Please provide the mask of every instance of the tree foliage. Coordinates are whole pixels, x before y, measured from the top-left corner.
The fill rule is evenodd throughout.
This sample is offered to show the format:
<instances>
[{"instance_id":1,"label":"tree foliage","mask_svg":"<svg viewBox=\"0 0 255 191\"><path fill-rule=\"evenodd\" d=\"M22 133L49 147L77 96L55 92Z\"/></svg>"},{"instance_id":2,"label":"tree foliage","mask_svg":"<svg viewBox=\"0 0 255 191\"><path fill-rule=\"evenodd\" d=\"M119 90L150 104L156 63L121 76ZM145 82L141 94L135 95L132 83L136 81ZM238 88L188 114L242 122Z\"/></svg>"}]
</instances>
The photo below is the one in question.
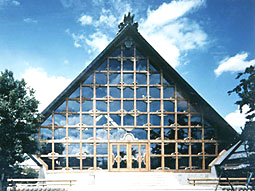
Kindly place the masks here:
<instances>
[{"instance_id":1,"label":"tree foliage","mask_svg":"<svg viewBox=\"0 0 255 191\"><path fill-rule=\"evenodd\" d=\"M36 137L41 116L38 112L38 102L34 96L34 90L28 87L23 79L21 80L15 80L12 72L7 70L3 71L5 72L1 72L0 79L0 146L0 171L2 187L3 187L3 183L6 183L6 178L12 175L16 165L21 162L25 161L25 157L24 153L33 154L38 150L37 138Z\"/></svg>"}]
</instances>

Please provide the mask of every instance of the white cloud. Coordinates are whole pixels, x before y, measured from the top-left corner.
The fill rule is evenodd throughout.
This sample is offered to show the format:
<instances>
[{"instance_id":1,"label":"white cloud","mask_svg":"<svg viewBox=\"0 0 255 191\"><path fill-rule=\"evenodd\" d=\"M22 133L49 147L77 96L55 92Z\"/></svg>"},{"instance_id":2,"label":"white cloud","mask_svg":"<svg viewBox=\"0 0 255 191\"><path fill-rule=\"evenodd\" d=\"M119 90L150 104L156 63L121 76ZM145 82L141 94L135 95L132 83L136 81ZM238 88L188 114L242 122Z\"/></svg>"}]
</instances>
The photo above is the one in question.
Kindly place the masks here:
<instances>
[{"instance_id":1,"label":"white cloud","mask_svg":"<svg viewBox=\"0 0 255 191\"><path fill-rule=\"evenodd\" d=\"M12 0L0 0L0 7L3 6L11 5L15 6L19 6L20 4L21 3L15 0L10 1Z\"/></svg>"},{"instance_id":2,"label":"white cloud","mask_svg":"<svg viewBox=\"0 0 255 191\"><path fill-rule=\"evenodd\" d=\"M15 0L13 0L12 3L13 5L17 6L21 5L19 4L21 3Z\"/></svg>"},{"instance_id":3,"label":"white cloud","mask_svg":"<svg viewBox=\"0 0 255 191\"><path fill-rule=\"evenodd\" d=\"M22 76L25 80L29 86L36 90L35 95L36 99L40 101L39 107L39 111L41 111L47 107L64 89L68 86L71 81L72 80L61 76L50 76L41 68L28 68Z\"/></svg>"},{"instance_id":4,"label":"white cloud","mask_svg":"<svg viewBox=\"0 0 255 191\"><path fill-rule=\"evenodd\" d=\"M92 18L92 17L88 15L85 15L81 16L78 20L81 24L82 25L87 25L92 24L93 19Z\"/></svg>"},{"instance_id":5,"label":"white cloud","mask_svg":"<svg viewBox=\"0 0 255 191\"><path fill-rule=\"evenodd\" d=\"M237 54L234 56L229 58L229 57L222 60L219 65L217 69L214 70L215 73L217 77L221 75L224 72L234 72L243 71L245 68L250 66L251 65L255 65L255 59L251 60L247 60L248 54L249 53L244 52L242 53Z\"/></svg>"},{"instance_id":6,"label":"white cloud","mask_svg":"<svg viewBox=\"0 0 255 191\"><path fill-rule=\"evenodd\" d=\"M37 20L30 18L25 18L23 21L27 23L31 23L36 24L39 22Z\"/></svg>"},{"instance_id":7,"label":"white cloud","mask_svg":"<svg viewBox=\"0 0 255 191\"><path fill-rule=\"evenodd\" d=\"M87 46L88 44L92 50L93 51L99 52L103 50L107 45L109 42L109 41L108 37L104 34L100 32L97 32L93 34L88 37L90 38L86 39Z\"/></svg>"},{"instance_id":8,"label":"white cloud","mask_svg":"<svg viewBox=\"0 0 255 191\"><path fill-rule=\"evenodd\" d=\"M241 128L239 127L244 127L246 121L247 121L245 117L246 116L245 114L249 109L249 107L247 106L243 106L243 111L241 114L239 109L235 110L237 111L232 112L225 116L225 120L239 133L241 133Z\"/></svg>"},{"instance_id":9,"label":"white cloud","mask_svg":"<svg viewBox=\"0 0 255 191\"><path fill-rule=\"evenodd\" d=\"M172 1L169 3L164 3L155 10L148 9L147 18L141 22L140 27L141 32L152 46L162 55L171 66L175 67L179 65L179 59L182 53L189 50L202 47L207 43L207 35L197 23L188 19L184 16L190 12L203 6L205 2L202 0L183 0L179 1Z\"/></svg>"}]
</instances>

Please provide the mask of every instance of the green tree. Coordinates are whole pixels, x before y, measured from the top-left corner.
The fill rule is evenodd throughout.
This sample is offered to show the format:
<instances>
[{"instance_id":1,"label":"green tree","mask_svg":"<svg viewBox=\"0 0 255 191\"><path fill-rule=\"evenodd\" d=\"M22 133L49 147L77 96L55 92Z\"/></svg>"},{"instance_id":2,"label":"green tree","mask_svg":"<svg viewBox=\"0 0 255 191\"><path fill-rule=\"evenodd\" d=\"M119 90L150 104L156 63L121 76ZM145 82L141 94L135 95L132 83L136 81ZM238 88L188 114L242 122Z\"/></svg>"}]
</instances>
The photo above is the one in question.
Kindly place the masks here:
<instances>
[{"instance_id":1,"label":"green tree","mask_svg":"<svg viewBox=\"0 0 255 191\"><path fill-rule=\"evenodd\" d=\"M37 136L38 127L41 117L40 113L38 111L38 102L34 96L34 90L28 87L25 82L24 79L20 80L15 80L12 72L7 70L3 71L5 72L1 72L0 79L0 189L5 190L6 183L8 177L13 177L17 168L18 164L24 161L25 157L24 153L31 154L36 153L38 149Z\"/></svg>"},{"instance_id":2,"label":"green tree","mask_svg":"<svg viewBox=\"0 0 255 191\"><path fill-rule=\"evenodd\" d=\"M242 132L240 137L242 141L246 143L246 151L248 160L250 164L250 171L255 171L255 118L255 66L250 65L252 66L247 67L244 72L238 74L236 78L240 81L240 84L238 85L232 90L228 92L230 94L235 93L239 96L240 100L236 101L236 103L239 107L240 112L242 112L244 106L248 106L249 110L246 113L246 117L247 121L245 124L244 128L242 128Z\"/></svg>"}]
</instances>

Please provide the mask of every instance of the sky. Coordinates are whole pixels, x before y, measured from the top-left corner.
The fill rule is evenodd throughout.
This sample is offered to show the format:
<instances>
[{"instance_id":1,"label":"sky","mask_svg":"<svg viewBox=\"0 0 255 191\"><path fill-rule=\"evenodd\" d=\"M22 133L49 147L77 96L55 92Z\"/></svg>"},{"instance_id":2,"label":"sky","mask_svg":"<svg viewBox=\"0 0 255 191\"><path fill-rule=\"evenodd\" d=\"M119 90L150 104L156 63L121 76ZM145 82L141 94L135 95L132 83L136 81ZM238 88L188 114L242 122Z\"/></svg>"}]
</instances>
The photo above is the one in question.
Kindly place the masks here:
<instances>
[{"instance_id":1,"label":"sky","mask_svg":"<svg viewBox=\"0 0 255 191\"><path fill-rule=\"evenodd\" d=\"M181 76L231 125L240 133L240 128L245 122L245 113L240 114L238 107L235 103L239 98L235 95L229 96L227 92L235 87L239 83L235 78L238 72L242 72L247 66L255 65L255 0L159 0L155 1L143 0L56 0L0 0L0 71L7 69L13 71L17 79L24 78L28 85L36 90L36 98L40 101L39 110L43 110L116 36L118 29L118 24L122 21L124 14L130 12L135 15L134 20L139 23L138 31Z\"/></svg>"}]
</instances>

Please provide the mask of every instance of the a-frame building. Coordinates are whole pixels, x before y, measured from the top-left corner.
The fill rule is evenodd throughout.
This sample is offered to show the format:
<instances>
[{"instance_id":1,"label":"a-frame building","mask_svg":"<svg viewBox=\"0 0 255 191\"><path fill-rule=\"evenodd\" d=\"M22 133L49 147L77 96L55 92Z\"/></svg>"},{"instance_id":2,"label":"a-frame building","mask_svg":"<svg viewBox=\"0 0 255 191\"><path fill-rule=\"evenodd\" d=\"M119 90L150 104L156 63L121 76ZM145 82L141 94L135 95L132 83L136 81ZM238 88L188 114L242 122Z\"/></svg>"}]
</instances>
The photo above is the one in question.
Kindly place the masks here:
<instances>
[{"instance_id":1,"label":"a-frame building","mask_svg":"<svg viewBox=\"0 0 255 191\"><path fill-rule=\"evenodd\" d=\"M115 38L46 109L42 113L46 119L39 128L39 138L41 149L39 155L48 171L66 170L70 172L81 171L94 171L98 170L111 171L145 171L194 172L210 172L209 164L217 157L220 151L228 147L237 136L236 132L156 51L141 35L137 30L138 24L133 22L133 18L129 15L124 17L124 22L119 25L119 31Z\"/></svg>"}]
</instances>

